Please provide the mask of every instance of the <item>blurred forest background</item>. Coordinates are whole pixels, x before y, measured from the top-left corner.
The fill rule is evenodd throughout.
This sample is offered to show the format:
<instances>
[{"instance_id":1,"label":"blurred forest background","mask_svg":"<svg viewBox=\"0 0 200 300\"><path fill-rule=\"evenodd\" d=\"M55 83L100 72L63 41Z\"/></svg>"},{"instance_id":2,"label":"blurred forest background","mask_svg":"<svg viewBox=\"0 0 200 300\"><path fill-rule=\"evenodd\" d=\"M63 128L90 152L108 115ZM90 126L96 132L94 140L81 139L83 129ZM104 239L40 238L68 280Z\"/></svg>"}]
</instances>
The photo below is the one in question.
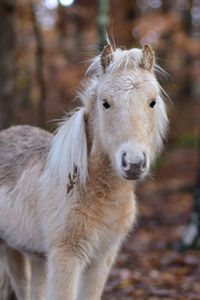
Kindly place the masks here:
<instances>
[{"instance_id":1,"label":"blurred forest background","mask_svg":"<svg viewBox=\"0 0 200 300\"><path fill-rule=\"evenodd\" d=\"M76 90L89 64L88 59L99 53L103 46L105 29L115 41L116 45L128 48L151 44L155 51L158 64L169 74L158 78L173 102L168 101L170 124L170 132L165 154L157 161L155 176L140 185L138 191L140 213L139 224L135 233L131 234L124 246L112 271L104 295L105 300L154 299L200 299L200 251L189 250L180 253L174 245L180 240L184 227L189 221L193 204L193 190L196 178L198 161L198 144L200 128L200 0L61 0L0 0L0 129L16 124L28 124L40 126L52 130L52 123L48 121L62 117L64 112L69 111L78 104L78 99L74 100Z\"/></svg>"}]
</instances>

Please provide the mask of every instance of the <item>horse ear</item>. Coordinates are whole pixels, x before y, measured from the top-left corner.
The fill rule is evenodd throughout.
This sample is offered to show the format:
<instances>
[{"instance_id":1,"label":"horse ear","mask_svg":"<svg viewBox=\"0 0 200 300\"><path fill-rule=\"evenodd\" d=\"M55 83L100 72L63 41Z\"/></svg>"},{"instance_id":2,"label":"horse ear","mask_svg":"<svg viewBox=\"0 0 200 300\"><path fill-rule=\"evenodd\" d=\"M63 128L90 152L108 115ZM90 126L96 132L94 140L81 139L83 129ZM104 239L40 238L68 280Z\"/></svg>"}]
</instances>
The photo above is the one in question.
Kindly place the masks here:
<instances>
[{"instance_id":1,"label":"horse ear","mask_svg":"<svg viewBox=\"0 0 200 300\"><path fill-rule=\"evenodd\" d=\"M152 71L155 61L154 53L152 47L149 45L145 45L142 50L142 58L141 67L149 71Z\"/></svg>"},{"instance_id":2,"label":"horse ear","mask_svg":"<svg viewBox=\"0 0 200 300\"><path fill-rule=\"evenodd\" d=\"M101 64L104 74L106 71L107 66L111 63L111 62L113 58L113 51L112 46L108 44L108 45L105 46L102 52L100 59Z\"/></svg>"}]
</instances>

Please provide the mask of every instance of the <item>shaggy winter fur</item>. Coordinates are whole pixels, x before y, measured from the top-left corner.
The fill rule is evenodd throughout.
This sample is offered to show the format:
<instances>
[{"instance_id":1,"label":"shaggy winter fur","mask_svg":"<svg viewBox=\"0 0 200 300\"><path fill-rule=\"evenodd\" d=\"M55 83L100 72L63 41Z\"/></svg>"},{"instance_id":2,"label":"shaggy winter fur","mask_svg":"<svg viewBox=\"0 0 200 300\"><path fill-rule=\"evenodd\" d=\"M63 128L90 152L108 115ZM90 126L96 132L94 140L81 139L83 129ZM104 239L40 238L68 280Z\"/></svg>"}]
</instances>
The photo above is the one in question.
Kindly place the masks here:
<instances>
[{"instance_id":1,"label":"shaggy winter fur","mask_svg":"<svg viewBox=\"0 0 200 300\"><path fill-rule=\"evenodd\" d=\"M159 85L154 74L154 53L148 45L143 50L137 49L126 50L116 49L114 52L110 46L106 46L101 56L95 58L88 71L84 90L79 95L83 105L63 121L54 136L42 130L28 126L18 126L2 131L0 136L0 235L1 255L13 288L19 300L39 299L58 300L99 300L108 274L120 246L136 219L136 204L133 189L133 180L124 179L125 173L130 164L136 166L145 156L145 166L137 176L142 179L148 174L150 165L161 149L166 130L167 120L165 105L162 99ZM121 158L126 156L125 167ZM157 102L153 108L149 105L153 102ZM31 280L31 291L28 283ZM109 107L105 107L105 100Z\"/></svg>"}]
</instances>

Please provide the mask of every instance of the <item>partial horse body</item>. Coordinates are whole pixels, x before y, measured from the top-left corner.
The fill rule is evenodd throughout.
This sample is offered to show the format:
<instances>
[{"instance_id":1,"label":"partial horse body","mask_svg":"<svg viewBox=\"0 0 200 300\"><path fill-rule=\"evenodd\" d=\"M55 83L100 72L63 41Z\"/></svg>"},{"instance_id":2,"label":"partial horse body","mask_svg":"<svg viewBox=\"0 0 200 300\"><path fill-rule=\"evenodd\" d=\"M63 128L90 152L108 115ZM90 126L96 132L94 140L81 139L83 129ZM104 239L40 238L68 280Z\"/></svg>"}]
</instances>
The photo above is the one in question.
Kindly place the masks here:
<instances>
[{"instance_id":1,"label":"partial horse body","mask_svg":"<svg viewBox=\"0 0 200 300\"><path fill-rule=\"evenodd\" d=\"M39 299L58 300L99 300L107 277L122 242L136 221L137 212L134 191L135 181L148 175L151 164L161 149L167 126L167 115L160 88L154 73L155 65L153 52L150 46L146 46L142 49L123 50L119 49L113 50L111 46L107 45L100 56L95 58L88 70L84 88L79 95L83 105L63 120L54 136L43 130L29 126L16 126L0 132L0 226L1 252L11 284L19 300Z\"/></svg>"}]
</instances>

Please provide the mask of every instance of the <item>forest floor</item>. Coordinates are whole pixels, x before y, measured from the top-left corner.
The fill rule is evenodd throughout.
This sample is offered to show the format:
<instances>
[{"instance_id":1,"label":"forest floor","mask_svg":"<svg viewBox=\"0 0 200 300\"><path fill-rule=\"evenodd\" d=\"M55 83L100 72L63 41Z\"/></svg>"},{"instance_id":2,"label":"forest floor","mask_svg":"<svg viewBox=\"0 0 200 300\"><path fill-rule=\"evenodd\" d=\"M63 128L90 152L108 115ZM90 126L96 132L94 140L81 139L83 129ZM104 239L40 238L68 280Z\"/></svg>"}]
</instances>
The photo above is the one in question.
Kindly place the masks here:
<instances>
[{"instance_id":1,"label":"forest floor","mask_svg":"<svg viewBox=\"0 0 200 300\"><path fill-rule=\"evenodd\" d=\"M155 171L156 175L152 178L140 183L137 189L138 205L140 214L137 225L124 244L109 277L102 300L154 300L158 299L167 300L200 300L200 251L191 250L183 252L177 251L175 246L180 239L184 226L188 223L193 202L193 188L195 181L197 169L197 149L177 149L170 152L165 156L161 167Z\"/></svg>"}]
</instances>

